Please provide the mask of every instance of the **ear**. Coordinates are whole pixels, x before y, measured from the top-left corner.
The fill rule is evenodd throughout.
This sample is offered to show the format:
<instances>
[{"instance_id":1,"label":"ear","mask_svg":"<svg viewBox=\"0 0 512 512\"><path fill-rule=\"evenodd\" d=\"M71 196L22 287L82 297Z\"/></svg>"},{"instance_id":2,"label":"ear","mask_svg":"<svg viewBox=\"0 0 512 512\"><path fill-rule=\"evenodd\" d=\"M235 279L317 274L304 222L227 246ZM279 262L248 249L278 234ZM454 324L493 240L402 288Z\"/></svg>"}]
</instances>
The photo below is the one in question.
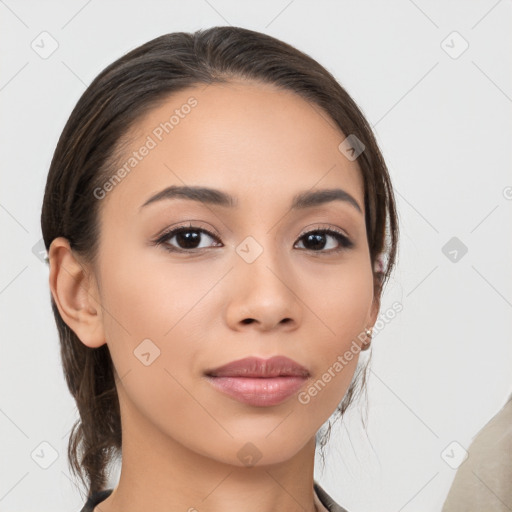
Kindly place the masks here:
<instances>
[{"instance_id":1,"label":"ear","mask_svg":"<svg viewBox=\"0 0 512 512\"><path fill-rule=\"evenodd\" d=\"M102 308L96 281L92 272L88 272L84 266L73 253L68 240L59 236L52 241L48 255L50 268L49 283L53 298L63 320L75 333L80 340L88 347L96 348L106 343L102 319Z\"/></svg>"},{"instance_id":2,"label":"ear","mask_svg":"<svg viewBox=\"0 0 512 512\"><path fill-rule=\"evenodd\" d=\"M375 288L373 301L369 311L369 315L365 324L365 328L372 330L372 329L375 324L377 320L380 309L380 294L378 294L378 289ZM366 341L362 343L361 348L362 351L369 349L372 341L371 337L366 339Z\"/></svg>"},{"instance_id":3,"label":"ear","mask_svg":"<svg viewBox=\"0 0 512 512\"><path fill-rule=\"evenodd\" d=\"M382 287L382 283L381 279L382 275L380 271L373 274L373 284L374 296L372 304L369 312L369 316L366 323L367 328L372 328L375 324L377 320L380 310L381 305Z\"/></svg>"},{"instance_id":4,"label":"ear","mask_svg":"<svg viewBox=\"0 0 512 512\"><path fill-rule=\"evenodd\" d=\"M381 304L380 303L380 296L375 294L374 293L374 297L370 311L368 320L367 324L369 328L373 327L377 320L379 313Z\"/></svg>"}]
</instances>

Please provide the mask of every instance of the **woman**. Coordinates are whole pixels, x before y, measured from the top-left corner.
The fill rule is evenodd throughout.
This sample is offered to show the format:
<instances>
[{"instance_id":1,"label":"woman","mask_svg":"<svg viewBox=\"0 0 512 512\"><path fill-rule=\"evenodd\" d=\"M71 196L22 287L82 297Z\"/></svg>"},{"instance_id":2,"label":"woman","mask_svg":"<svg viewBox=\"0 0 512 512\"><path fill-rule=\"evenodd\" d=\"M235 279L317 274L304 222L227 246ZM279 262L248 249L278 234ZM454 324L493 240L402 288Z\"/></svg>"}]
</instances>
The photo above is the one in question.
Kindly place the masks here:
<instances>
[{"instance_id":1,"label":"woman","mask_svg":"<svg viewBox=\"0 0 512 512\"><path fill-rule=\"evenodd\" d=\"M398 240L398 224L390 177L369 125L350 96L320 64L289 45L267 35L236 27L217 27L192 33L167 34L136 48L103 70L81 97L64 128L51 163L42 210L42 230L50 264L51 299L61 341L64 372L81 417L71 433L68 453L71 467L87 486L88 499L82 511L117 512L179 510L344 511L313 479L315 450L319 429L334 413L342 415L364 382L365 374L358 365L360 351L369 348L383 289L394 265ZM121 474L116 489L106 489L108 464L122 452Z\"/></svg>"}]
</instances>

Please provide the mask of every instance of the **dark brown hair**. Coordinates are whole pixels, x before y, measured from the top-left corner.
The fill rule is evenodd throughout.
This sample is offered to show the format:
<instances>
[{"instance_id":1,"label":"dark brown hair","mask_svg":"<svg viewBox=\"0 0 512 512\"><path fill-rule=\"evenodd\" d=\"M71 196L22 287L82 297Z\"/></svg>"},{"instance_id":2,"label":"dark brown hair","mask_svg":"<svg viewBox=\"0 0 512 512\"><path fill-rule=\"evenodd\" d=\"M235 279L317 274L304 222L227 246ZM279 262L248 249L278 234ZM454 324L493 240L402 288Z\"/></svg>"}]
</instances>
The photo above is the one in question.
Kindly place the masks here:
<instances>
[{"instance_id":1,"label":"dark brown hair","mask_svg":"<svg viewBox=\"0 0 512 512\"><path fill-rule=\"evenodd\" d=\"M47 252L55 237L65 237L81 260L94 266L98 254L100 201L93 195L114 173L129 131L141 116L168 99L171 94L192 86L244 79L271 84L296 93L329 116L345 135L355 135L366 147L357 159L364 179L366 227L370 255L375 277L375 294L378 299L395 263L398 240L398 221L392 187L386 166L371 129L357 105L331 74L313 59L291 46L268 35L237 27L215 27L190 33L179 32L163 35L134 49L105 68L93 81L83 94L70 115L57 144L48 174L41 214L42 233ZM72 427L68 449L69 466L87 487L89 495L104 489L107 482L107 466L121 451L121 418L112 362L107 345L92 349L83 344L63 320L51 295L51 303L59 334L64 375L70 391L76 402L80 418ZM343 414L361 383L355 377L336 412ZM378 261L387 256L387 261L380 272Z\"/></svg>"}]
</instances>

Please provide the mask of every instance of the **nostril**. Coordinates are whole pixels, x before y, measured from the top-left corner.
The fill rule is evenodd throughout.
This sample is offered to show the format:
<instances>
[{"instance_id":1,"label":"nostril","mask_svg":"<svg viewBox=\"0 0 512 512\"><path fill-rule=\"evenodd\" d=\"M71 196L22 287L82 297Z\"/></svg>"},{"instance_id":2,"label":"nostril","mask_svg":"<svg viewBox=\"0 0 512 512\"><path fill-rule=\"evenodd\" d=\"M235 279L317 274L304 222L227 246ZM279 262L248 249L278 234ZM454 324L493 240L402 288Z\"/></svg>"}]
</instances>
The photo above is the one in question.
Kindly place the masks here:
<instances>
[{"instance_id":1,"label":"nostril","mask_svg":"<svg viewBox=\"0 0 512 512\"><path fill-rule=\"evenodd\" d=\"M242 322L245 324L249 324L253 322L255 320L251 318L246 318L248 319L244 319Z\"/></svg>"}]
</instances>

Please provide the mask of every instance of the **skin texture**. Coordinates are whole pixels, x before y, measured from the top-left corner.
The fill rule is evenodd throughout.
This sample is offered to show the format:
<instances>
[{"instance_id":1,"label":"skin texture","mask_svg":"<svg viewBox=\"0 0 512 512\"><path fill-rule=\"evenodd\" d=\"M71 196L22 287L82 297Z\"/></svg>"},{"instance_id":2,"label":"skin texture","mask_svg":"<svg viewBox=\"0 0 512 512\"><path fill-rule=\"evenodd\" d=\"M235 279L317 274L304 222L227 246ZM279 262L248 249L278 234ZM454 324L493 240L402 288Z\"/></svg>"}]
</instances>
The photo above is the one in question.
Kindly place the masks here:
<instances>
[{"instance_id":1,"label":"skin texture","mask_svg":"<svg viewBox=\"0 0 512 512\"><path fill-rule=\"evenodd\" d=\"M120 482L114 493L94 510L106 512L151 510L246 511L313 511L313 482L315 433L334 411L349 386L357 364L357 355L305 405L295 395L279 405L268 407L247 406L213 388L203 377L204 371L247 356L287 355L307 368L312 376L302 390L316 381L346 351L361 332L374 325L378 312L365 227L363 182L357 162L348 160L337 148L345 137L326 113L291 92L252 82L233 82L185 89L154 109L135 125L127 156L142 146L154 129L192 96L199 102L102 201L100 249L95 269L80 261L63 238L54 239L50 249L50 288L63 318L88 348L108 344L115 367L123 429L123 462ZM156 202L138 209L150 196L171 185L198 185L216 188L237 197L237 208L209 205L181 198ZM165 228L189 224L214 232L221 243L203 233L199 249L173 253L151 243ZM297 193L321 188L342 188L356 199L363 213L344 201L334 201L301 211L290 211L291 200ZM325 248L307 250L306 232L320 228L337 228L355 244L346 250L332 235L327 235ZM145 338L160 349L160 355L147 367L133 353ZM264 251L250 264L235 249L250 235ZM261 456L255 465L249 468L238 453L250 442ZM165 243L180 248L176 237Z\"/></svg>"}]
</instances>

